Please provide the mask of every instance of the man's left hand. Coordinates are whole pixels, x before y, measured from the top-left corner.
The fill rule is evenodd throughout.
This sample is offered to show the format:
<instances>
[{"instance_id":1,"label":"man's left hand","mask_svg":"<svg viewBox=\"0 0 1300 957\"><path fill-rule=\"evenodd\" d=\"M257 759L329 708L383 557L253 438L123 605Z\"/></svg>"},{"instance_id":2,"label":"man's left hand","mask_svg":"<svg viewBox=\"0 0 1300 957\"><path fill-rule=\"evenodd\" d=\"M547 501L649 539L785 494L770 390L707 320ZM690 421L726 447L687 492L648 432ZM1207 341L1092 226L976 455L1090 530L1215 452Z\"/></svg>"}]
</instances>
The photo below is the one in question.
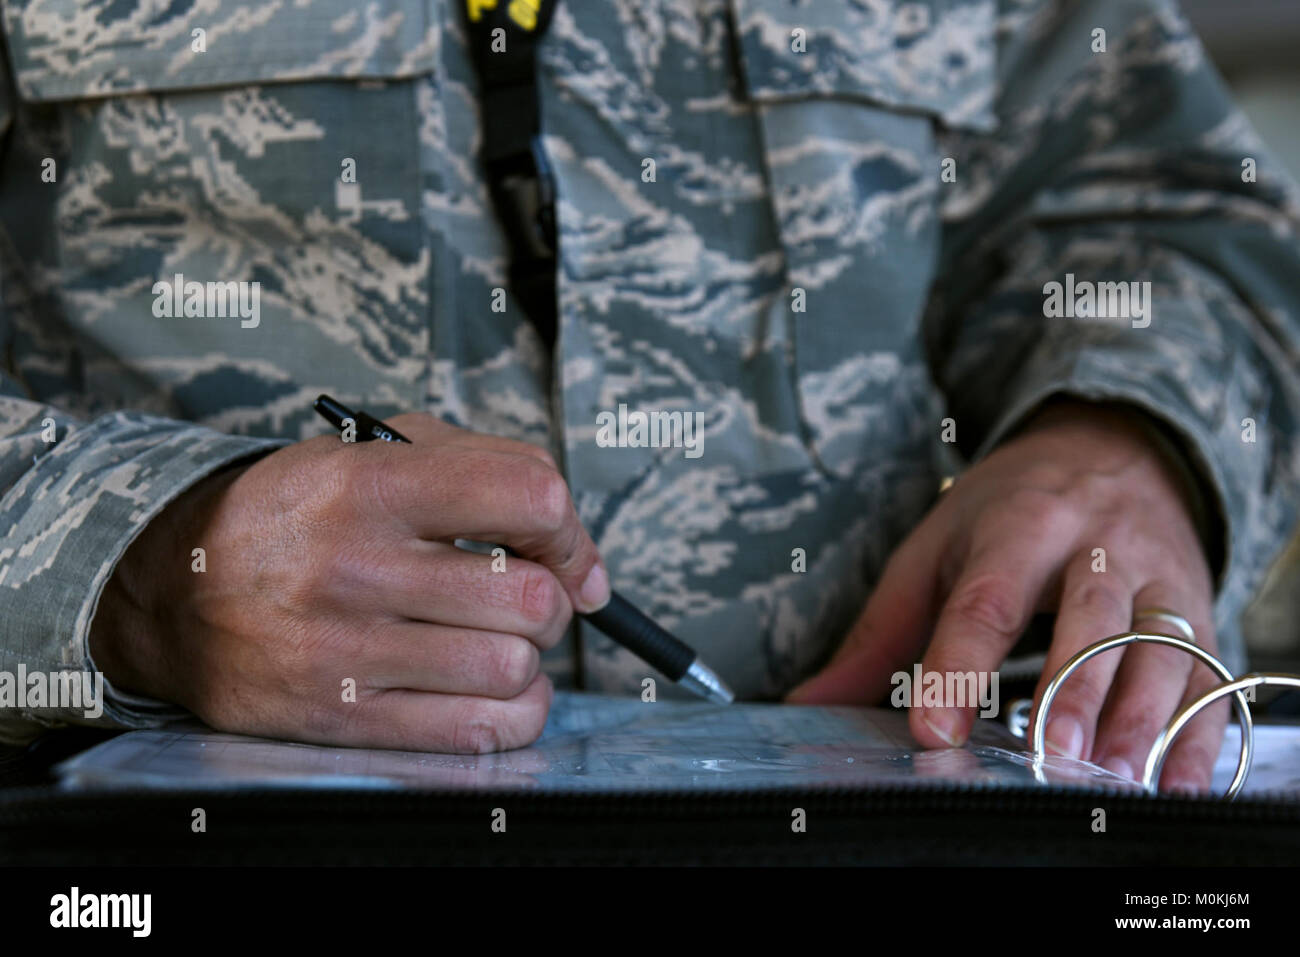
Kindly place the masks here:
<instances>
[{"instance_id":1,"label":"man's left hand","mask_svg":"<svg viewBox=\"0 0 1300 957\"><path fill-rule=\"evenodd\" d=\"M791 703L876 703L889 691L891 675L910 668L930 637L922 662L923 672L995 672L1037 611L1056 612L1054 632L1035 702L1052 676L1078 651L1104 637L1133 630L1175 633L1166 622L1134 621L1135 609L1170 608L1191 622L1199 646L1215 653L1210 572L1180 477L1128 410L1067 400L1047 405L1016 435L960 477L893 554L873 595L828 666L789 695ZM1142 642L1095 657L1070 676L1053 703L1046 731L1049 752L1087 759L1132 779L1139 776L1151 744L1177 707L1218 683L1209 669L1178 649ZM1227 702L1221 702L1193 722L1179 737L1162 772L1161 789L1206 790L1227 722ZM974 720L974 707L912 709L910 731L926 747L958 746L966 740Z\"/></svg>"}]
</instances>

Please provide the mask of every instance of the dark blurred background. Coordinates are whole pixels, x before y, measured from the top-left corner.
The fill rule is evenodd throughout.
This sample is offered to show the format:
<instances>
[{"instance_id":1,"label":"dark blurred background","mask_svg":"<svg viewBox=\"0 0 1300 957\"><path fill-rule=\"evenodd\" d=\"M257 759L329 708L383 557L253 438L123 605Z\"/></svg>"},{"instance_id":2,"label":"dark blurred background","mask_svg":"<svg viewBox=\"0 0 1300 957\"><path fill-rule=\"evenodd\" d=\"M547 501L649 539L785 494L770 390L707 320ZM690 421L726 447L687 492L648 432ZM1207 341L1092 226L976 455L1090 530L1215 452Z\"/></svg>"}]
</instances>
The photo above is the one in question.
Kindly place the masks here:
<instances>
[{"instance_id":1,"label":"dark blurred background","mask_svg":"<svg viewBox=\"0 0 1300 957\"><path fill-rule=\"evenodd\" d=\"M1231 86L1238 102L1277 158L1288 167L1294 179L1300 180L1300 0L1182 0L1183 10L1196 27L1208 51ZM1254 669L1300 669L1300 535L1296 536L1285 556L1278 562L1257 601L1247 613L1244 624Z\"/></svg>"}]
</instances>

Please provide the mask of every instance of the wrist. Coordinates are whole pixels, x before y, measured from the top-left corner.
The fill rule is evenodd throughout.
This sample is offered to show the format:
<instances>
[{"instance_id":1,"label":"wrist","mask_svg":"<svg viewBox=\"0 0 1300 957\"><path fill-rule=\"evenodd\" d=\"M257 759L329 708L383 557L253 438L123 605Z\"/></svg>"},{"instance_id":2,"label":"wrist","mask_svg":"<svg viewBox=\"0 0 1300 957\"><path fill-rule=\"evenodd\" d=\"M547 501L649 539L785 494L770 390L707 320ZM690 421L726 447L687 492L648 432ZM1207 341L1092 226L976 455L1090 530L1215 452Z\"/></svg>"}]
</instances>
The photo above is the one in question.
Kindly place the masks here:
<instances>
[{"instance_id":1,"label":"wrist","mask_svg":"<svg viewBox=\"0 0 1300 957\"><path fill-rule=\"evenodd\" d=\"M222 494L243 468L226 468L199 481L176 498L149 522L121 556L101 594L90 626L89 649L96 666L116 689L163 700L173 700L179 662L173 660L177 642L167 640L181 628L186 597L196 584L190 551L202 540L202 530Z\"/></svg>"}]
</instances>

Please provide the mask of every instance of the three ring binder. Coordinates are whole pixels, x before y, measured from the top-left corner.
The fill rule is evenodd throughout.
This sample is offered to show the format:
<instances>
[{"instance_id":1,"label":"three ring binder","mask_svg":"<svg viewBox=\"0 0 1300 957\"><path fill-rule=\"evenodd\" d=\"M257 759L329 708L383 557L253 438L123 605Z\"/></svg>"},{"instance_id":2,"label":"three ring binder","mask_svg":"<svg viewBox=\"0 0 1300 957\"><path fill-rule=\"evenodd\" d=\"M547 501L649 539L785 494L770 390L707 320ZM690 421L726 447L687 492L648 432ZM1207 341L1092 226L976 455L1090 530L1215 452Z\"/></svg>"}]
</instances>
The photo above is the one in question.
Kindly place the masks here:
<instances>
[{"instance_id":1,"label":"three ring binder","mask_svg":"<svg viewBox=\"0 0 1300 957\"><path fill-rule=\"evenodd\" d=\"M1099 654L1135 643L1149 642L1177 648L1196 657L1219 675L1223 683L1201 695L1177 712L1157 737L1148 754L1143 775L1143 785L1148 794L1156 793L1161 771L1169 750L1182 729L1205 708L1230 694L1234 696L1240 722L1242 745L1236 773L1224 797L1232 801L1239 794L1249 775L1254 753L1254 726L1245 690L1261 685L1280 686L1300 689L1300 676L1280 673L1253 673L1237 678L1217 657L1186 638L1148 632L1126 632L1097 641L1078 652L1063 665L1048 684L1033 716L1033 735L1034 771L1041 781L1043 761L1046 757L1045 728L1050 708L1060 688L1079 666ZM1164 616L1143 612L1143 618Z\"/></svg>"}]
</instances>

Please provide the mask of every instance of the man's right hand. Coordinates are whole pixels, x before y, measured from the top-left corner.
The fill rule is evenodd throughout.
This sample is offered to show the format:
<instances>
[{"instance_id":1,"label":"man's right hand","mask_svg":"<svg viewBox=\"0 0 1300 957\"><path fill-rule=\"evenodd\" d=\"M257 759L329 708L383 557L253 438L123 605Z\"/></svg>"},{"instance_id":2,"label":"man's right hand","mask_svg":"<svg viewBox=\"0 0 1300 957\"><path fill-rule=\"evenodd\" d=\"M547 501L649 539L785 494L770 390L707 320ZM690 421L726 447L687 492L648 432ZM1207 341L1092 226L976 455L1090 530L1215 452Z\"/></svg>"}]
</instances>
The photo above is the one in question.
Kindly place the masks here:
<instances>
[{"instance_id":1,"label":"man's right hand","mask_svg":"<svg viewBox=\"0 0 1300 957\"><path fill-rule=\"evenodd\" d=\"M327 435L289 446L244 467L219 472L187 491L150 522L116 567L92 620L91 652L108 679L121 689L181 704L216 729L341 745L469 753L523 747L540 735L551 702L552 684L540 671L540 652L560 641L574 612L599 609L609 598L608 579L595 546L580 524L566 485L549 454L525 443L467 432L420 413L390 419L414 444L348 443ZM455 539L500 543L516 551L494 572L493 558L454 547ZM205 549L206 572L191 571L192 549ZM354 681L355 701L347 701L347 678Z\"/></svg>"}]
</instances>

